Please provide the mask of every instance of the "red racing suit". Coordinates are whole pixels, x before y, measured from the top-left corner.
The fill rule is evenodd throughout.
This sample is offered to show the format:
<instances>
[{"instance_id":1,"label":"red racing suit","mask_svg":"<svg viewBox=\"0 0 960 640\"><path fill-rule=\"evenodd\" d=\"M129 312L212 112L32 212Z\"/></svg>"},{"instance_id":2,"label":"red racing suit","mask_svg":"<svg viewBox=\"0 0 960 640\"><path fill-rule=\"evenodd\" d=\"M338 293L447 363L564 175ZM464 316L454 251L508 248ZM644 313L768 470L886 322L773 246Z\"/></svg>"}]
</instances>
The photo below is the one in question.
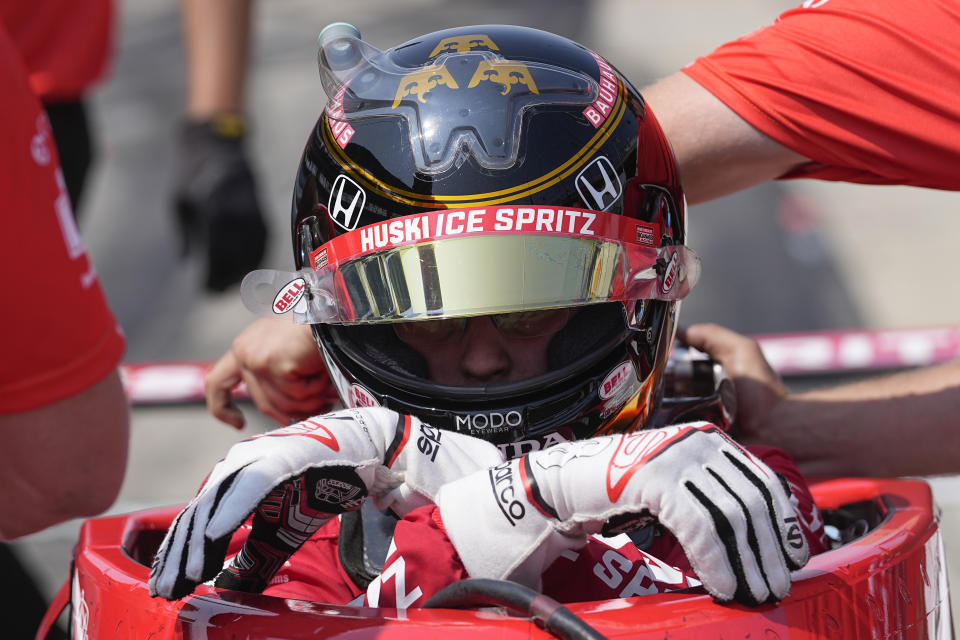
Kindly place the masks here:
<instances>
[{"instance_id":1,"label":"red racing suit","mask_svg":"<svg viewBox=\"0 0 960 640\"><path fill-rule=\"evenodd\" d=\"M406 608L420 606L435 593L450 583L469 577L445 531L437 507L428 505L413 511L397 523L382 573L364 590L355 584L339 561L338 550L339 519L332 519L319 529L284 565L273 578L264 593L279 597L333 603L362 602L369 606ZM543 592L562 602L619 598L678 590L700 584L680 546L671 534L658 528L643 551L624 533L611 538L592 537L584 547L575 552L566 552L553 563L543 576ZM794 506L813 555L826 550L823 523L805 482L790 459L781 451L768 447L750 446L745 448L787 479L792 491Z\"/></svg>"},{"instance_id":2,"label":"red racing suit","mask_svg":"<svg viewBox=\"0 0 960 640\"><path fill-rule=\"evenodd\" d=\"M784 12L774 24L724 45L682 70L755 128L786 147L812 160L782 178L804 177L874 184L898 184L960 191L960 95L960 3L948 0L909 0L879 2L863 0L806 0L800 7Z\"/></svg>"}]
</instances>

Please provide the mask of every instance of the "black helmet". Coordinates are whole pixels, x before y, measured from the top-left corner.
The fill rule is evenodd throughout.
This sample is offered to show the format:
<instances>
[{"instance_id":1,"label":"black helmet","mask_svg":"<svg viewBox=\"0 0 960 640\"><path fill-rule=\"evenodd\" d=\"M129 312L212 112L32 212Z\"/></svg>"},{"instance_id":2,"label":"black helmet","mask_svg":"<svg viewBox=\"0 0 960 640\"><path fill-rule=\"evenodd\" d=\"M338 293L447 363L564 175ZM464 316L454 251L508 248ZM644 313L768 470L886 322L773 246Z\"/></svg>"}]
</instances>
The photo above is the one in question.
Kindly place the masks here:
<instances>
[{"instance_id":1,"label":"black helmet","mask_svg":"<svg viewBox=\"0 0 960 640\"><path fill-rule=\"evenodd\" d=\"M382 52L362 41L354 27L338 22L321 33L320 74L330 100L306 142L292 199L296 279L261 276L245 283L245 296L271 278L274 312L292 308L297 321L310 323L341 397L348 406L375 404L420 417L433 425L489 439L513 455L556 441L650 426L661 399L663 370L674 338L677 307L699 276L699 259L685 244L684 201L671 148L639 93L601 56L565 38L533 29L498 25L455 28L425 35ZM443 341L460 341L478 322L516 348L515 375L463 373Z\"/></svg>"}]
</instances>

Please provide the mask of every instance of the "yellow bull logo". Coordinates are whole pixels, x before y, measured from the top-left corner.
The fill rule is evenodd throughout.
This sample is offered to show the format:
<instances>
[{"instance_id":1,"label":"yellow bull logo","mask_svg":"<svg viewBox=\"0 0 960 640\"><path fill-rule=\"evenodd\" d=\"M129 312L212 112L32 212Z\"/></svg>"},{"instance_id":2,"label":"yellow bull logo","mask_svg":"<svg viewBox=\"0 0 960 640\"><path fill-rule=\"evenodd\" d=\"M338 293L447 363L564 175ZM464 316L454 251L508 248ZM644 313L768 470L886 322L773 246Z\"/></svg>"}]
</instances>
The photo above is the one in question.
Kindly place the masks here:
<instances>
[{"instance_id":1,"label":"yellow bull logo","mask_svg":"<svg viewBox=\"0 0 960 640\"><path fill-rule=\"evenodd\" d=\"M501 95L506 95L512 90L512 86L518 84L525 85L531 93L538 94L538 90L528 68L523 63L507 62L502 62L482 60L468 84L468 88L476 87L481 81L488 81L502 86Z\"/></svg>"},{"instance_id":2,"label":"yellow bull logo","mask_svg":"<svg viewBox=\"0 0 960 640\"><path fill-rule=\"evenodd\" d=\"M420 103L426 103L425 95L439 85L444 85L451 89L459 89L458 85L447 69L442 64L420 70L404 76L397 90L393 104L393 108L397 107L405 96L414 95Z\"/></svg>"},{"instance_id":3,"label":"yellow bull logo","mask_svg":"<svg viewBox=\"0 0 960 640\"><path fill-rule=\"evenodd\" d=\"M432 58L441 53L461 53L483 48L492 51L497 51L499 50L495 43L486 35L476 34L478 35L465 35L442 39L428 57Z\"/></svg>"}]
</instances>

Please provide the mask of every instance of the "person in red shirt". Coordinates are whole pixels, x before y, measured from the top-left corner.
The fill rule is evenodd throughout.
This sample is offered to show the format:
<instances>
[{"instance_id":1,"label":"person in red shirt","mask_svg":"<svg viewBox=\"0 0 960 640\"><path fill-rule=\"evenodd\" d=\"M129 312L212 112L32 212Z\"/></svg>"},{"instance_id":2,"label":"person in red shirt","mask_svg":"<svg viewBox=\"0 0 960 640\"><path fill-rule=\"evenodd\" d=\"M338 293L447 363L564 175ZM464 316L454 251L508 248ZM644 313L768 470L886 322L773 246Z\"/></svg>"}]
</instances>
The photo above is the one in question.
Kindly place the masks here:
<instances>
[{"instance_id":1,"label":"person in red shirt","mask_svg":"<svg viewBox=\"0 0 960 640\"><path fill-rule=\"evenodd\" d=\"M151 594L176 599L211 577L222 587L342 603L364 596L368 605L416 607L447 584L467 576L514 580L565 600L638 595L701 585L719 600L755 604L782 598L790 588L790 573L824 548L822 524L803 480L783 454L767 449L745 450L724 434L724 410L705 416L664 398L665 372L675 333L678 304L699 277L699 258L686 244L685 204L669 144L639 93L600 56L564 38L522 27L466 27L433 33L383 52L362 41L354 28L338 22L321 33L321 77L330 102L307 141L295 187L293 226L297 272L255 271L240 289L248 307L309 325L343 402L352 409L311 418L234 445L171 527L156 556L150 579ZM252 511L252 528L242 549L221 573L226 543ZM365 498L402 518L360 513Z\"/></svg>"},{"instance_id":2,"label":"person in red shirt","mask_svg":"<svg viewBox=\"0 0 960 640\"><path fill-rule=\"evenodd\" d=\"M27 81L20 58L6 32L0 29L0 80L5 98L6 115L2 120L4 145L0 161L0 192L4 197L0 258L5 276L0 283L0 296L9 303L4 319L0 365L0 427L5 435L0 476L4 487L0 512L0 539L8 540L73 517L94 515L109 507L118 492L126 464L128 409L117 369L125 341L109 309L74 222L49 124Z\"/></svg>"},{"instance_id":3,"label":"person in red shirt","mask_svg":"<svg viewBox=\"0 0 960 640\"><path fill-rule=\"evenodd\" d=\"M807 0L768 26L722 46L642 92L658 116L675 153L685 192L691 204L717 197L775 178L812 178L876 184L895 184L960 191L960 105L955 98L960 88L960 6L955 2L865 2L861 0ZM734 378L754 382L740 386L738 426L744 442L760 442L782 448L794 458L804 473L819 475L925 475L960 472L960 426L954 417L960 396L960 361L803 394L789 395L752 340L717 326L690 326L688 342L711 353ZM913 437L903 443L902 424L909 420Z\"/></svg>"},{"instance_id":4,"label":"person in red shirt","mask_svg":"<svg viewBox=\"0 0 960 640\"><path fill-rule=\"evenodd\" d=\"M105 74L112 51L114 12L112 0L88 0L84 2L72 2L68 0L46 0L36 3L0 2L0 19L14 43L28 72L31 87L42 103L56 140L67 190L75 211L80 209L85 182L93 154L93 145L86 101L88 91Z\"/></svg>"}]
</instances>

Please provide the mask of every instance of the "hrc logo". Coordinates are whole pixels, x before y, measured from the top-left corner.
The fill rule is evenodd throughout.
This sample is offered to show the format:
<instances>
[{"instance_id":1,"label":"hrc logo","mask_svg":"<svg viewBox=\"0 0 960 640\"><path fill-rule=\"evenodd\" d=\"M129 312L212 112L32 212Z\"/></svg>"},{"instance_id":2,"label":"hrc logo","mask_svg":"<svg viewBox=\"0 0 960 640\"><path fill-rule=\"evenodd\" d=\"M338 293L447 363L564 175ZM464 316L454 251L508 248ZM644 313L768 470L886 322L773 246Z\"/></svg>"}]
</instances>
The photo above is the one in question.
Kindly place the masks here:
<instances>
[{"instance_id":1,"label":"hrc logo","mask_svg":"<svg viewBox=\"0 0 960 640\"><path fill-rule=\"evenodd\" d=\"M475 35L465 35L443 39L437 45L428 57L432 58L442 53L462 53L467 52L481 48L492 51L499 51L498 47L488 36L479 34Z\"/></svg>"}]
</instances>

